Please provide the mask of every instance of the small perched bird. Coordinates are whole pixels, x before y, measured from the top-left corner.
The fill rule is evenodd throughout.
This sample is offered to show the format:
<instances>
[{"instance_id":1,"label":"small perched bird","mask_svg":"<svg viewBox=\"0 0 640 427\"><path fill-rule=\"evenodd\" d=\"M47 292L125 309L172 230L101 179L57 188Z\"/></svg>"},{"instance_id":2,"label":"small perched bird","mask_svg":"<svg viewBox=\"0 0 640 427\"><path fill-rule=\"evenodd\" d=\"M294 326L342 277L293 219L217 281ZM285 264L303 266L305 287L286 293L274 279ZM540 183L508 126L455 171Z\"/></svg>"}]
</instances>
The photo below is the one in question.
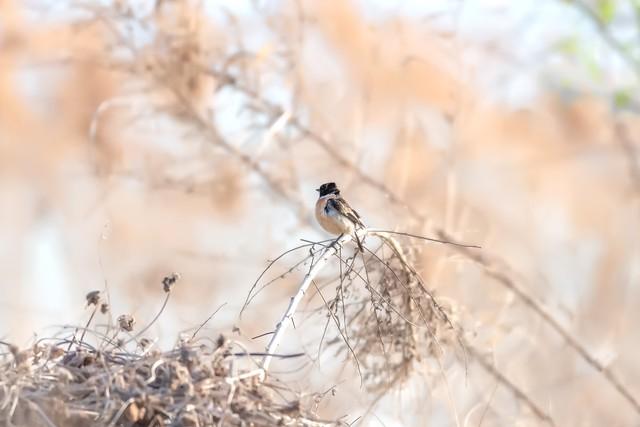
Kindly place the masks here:
<instances>
[{"instance_id":1,"label":"small perched bird","mask_svg":"<svg viewBox=\"0 0 640 427\"><path fill-rule=\"evenodd\" d=\"M364 252L362 244L355 230L365 228L360 218L360 215L349 205L345 199L340 196L340 191L334 182L330 182L321 185L320 188L316 189L319 193L319 198L316 203L315 212L316 218L322 228L330 233L339 235L344 234L352 234L356 240L359 250Z\"/></svg>"}]
</instances>

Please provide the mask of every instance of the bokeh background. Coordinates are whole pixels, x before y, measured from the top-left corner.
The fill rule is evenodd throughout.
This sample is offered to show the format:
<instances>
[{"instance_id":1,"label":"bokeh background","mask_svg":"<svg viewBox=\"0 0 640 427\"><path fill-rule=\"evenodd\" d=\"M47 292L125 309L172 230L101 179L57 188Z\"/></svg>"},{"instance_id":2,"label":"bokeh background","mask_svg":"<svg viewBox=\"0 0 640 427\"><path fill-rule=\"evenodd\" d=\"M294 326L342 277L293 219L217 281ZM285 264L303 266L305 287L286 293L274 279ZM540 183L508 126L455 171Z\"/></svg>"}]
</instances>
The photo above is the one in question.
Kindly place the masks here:
<instances>
[{"instance_id":1,"label":"bokeh background","mask_svg":"<svg viewBox=\"0 0 640 427\"><path fill-rule=\"evenodd\" d=\"M85 293L95 289L107 290L114 313L132 313L142 324L152 318L162 302L161 278L174 271L182 275L169 305L150 332L161 348L173 345L180 332L203 322L220 304L227 303L203 330L212 337L225 330L260 350L265 343L250 338L273 328L304 271L303 267L270 287L238 318L249 289L268 261L303 240L327 238L311 218L318 184L335 180L369 225L431 236L441 232L483 247L481 261L449 247L408 240L404 244L420 249L419 270L438 294L456 304L465 333L501 373L520 387L560 425L635 425L640 417L639 313L640 299L640 178L639 151L640 4L637 0L339 1L34 1L0 0L0 338L24 346L62 326L86 322ZM350 374L297 379L300 389L318 392L335 387L336 396L323 402L324 416L356 418L370 410L365 425L537 425L541 423L486 371L459 363L446 366L446 378L425 373L381 398L364 393ZM294 330L287 348L293 351L323 331L311 316ZM496 276L507 277L587 352L583 355L527 302ZM607 371L620 378L624 391L612 387ZM281 265L281 272L296 261L295 254Z\"/></svg>"}]
</instances>

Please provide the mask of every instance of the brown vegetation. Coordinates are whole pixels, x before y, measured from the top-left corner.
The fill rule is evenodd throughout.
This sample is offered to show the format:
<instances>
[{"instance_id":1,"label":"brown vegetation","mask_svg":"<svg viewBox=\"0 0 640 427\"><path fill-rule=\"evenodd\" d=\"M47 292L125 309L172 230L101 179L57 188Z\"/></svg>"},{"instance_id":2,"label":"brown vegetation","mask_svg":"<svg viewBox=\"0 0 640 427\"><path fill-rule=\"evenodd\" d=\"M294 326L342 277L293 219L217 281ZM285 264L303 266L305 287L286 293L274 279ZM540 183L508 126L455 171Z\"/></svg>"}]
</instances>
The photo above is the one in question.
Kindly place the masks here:
<instances>
[{"instance_id":1,"label":"brown vegetation","mask_svg":"<svg viewBox=\"0 0 640 427\"><path fill-rule=\"evenodd\" d=\"M625 73L600 66L596 87L562 88L561 80L580 80L579 64L569 61L567 75L560 75L552 60L537 65L550 81L519 109L505 101L506 85L486 85L520 49L506 39L494 44L460 36L442 17L459 21L463 2L443 1L452 9L416 18L399 10L374 13L358 2L320 1L248 2L232 6L186 0L148 2L56 2L56 5L0 1L0 250L2 349L0 372L0 421L16 425L250 425L315 425L326 423L425 425L629 425L640 417L638 302L640 169L638 165L640 122L637 116L638 52L618 42L615 17L626 10L622 1L559 2L564 18L592 24L588 40L621 63ZM329 180L338 182L367 225L450 241L475 243L483 249L430 243L408 236L366 237L369 250L358 256L347 243L313 282L267 375L259 370L265 344L302 279L326 248L312 221L313 189ZM250 289L267 261L303 239L304 247L283 257ZM158 286L167 271L180 271L182 279L175 288L171 279ZM83 314L77 296L97 288ZM529 64L514 63L506 74L523 76ZM201 323L222 302L229 304L209 322ZM617 93L621 79L634 89ZM200 324L196 334L179 332ZM156 305L162 291L166 292L160 311Z\"/></svg>"}]
</instances>

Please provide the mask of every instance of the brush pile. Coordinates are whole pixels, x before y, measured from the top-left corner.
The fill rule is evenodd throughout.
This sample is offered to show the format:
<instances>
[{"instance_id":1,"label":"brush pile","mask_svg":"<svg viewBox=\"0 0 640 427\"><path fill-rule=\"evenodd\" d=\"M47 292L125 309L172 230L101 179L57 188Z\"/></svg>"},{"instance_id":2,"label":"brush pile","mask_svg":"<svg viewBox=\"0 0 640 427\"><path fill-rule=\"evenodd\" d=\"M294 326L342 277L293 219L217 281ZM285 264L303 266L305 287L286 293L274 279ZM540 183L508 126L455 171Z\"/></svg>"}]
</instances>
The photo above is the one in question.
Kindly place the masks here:
<instances>
[{"instance_id":1,"label":"brush pile","mask_svg":"<svg viewBox=\"0 0 640 427\"><path fill-rule=\"evenodd\" d=\"M95 307L86 327L71 327L71 338L61 338L68 330L64 327L60 338L39 339L29 349L21 350L13 345L1 342L8 350L0 355L0 424L10 426L50 427L55 426L188 426L327 426L341 423L318 420L313 412L322 397L309 393L302 396L271 377L262 375L257 359L240 343L221 335L215 340L208 338L196 338L196 333L179 341L172 350L164 352L155 349L152 342L140 336L150 325L131 336L136 320L130 315L119 316L117 322L88 328L97 311L110 315L109 305L101 301L100 292L94 291L86 296L87 304ZM175 277L162 281L168 298Z\"/></svg>"},{"instance_id":2,"label":"brush pile","mask_svg":"<svg viewBox=\"0 0 640 427\"><path fill-rule=\"evenodd\" d=\"M121 352L116 348L104 351L82 347L68 351L58 346L41 342L26 350L20 351L14 346L4 355L0 368L0 423L4 425L31 426L167 426L272 426L276 425L299 426L322 426L339 424L317 420L309 407L315 403L315 396L308 396L306 402L283 385L270 380L262 381L256 376L242 380L242 372L235 372L234 364L241 356L233 352L234 342L221 336L217 341L195 346L184 342L169 352L145 351L141 346L138 353Z\"/></svg>"}]
</instances>

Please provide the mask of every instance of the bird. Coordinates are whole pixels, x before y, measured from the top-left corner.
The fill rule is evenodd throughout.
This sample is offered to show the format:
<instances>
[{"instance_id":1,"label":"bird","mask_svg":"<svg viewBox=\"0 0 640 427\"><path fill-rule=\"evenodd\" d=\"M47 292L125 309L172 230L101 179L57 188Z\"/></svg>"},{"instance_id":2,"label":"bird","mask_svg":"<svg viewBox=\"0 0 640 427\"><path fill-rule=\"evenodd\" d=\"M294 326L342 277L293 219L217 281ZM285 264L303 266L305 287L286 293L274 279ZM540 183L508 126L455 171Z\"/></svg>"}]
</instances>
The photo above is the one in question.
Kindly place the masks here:
<instances>
[{"instance_id":1,"label":"bird","mask_svg":"<svg viewBox=\"0 0 640 427\"><path fill-rule=\"evenodd\" d=\"M316 203L315 210L316 219L323 229L332 234L341 235L346 234L350 234L354 236L359 250L364 253L363 245L355 230L366 228L359 215L340 194L340 191L334 182L327 182L315 190L319 192L319 197Z\"/></svg>"}]
</instances>

